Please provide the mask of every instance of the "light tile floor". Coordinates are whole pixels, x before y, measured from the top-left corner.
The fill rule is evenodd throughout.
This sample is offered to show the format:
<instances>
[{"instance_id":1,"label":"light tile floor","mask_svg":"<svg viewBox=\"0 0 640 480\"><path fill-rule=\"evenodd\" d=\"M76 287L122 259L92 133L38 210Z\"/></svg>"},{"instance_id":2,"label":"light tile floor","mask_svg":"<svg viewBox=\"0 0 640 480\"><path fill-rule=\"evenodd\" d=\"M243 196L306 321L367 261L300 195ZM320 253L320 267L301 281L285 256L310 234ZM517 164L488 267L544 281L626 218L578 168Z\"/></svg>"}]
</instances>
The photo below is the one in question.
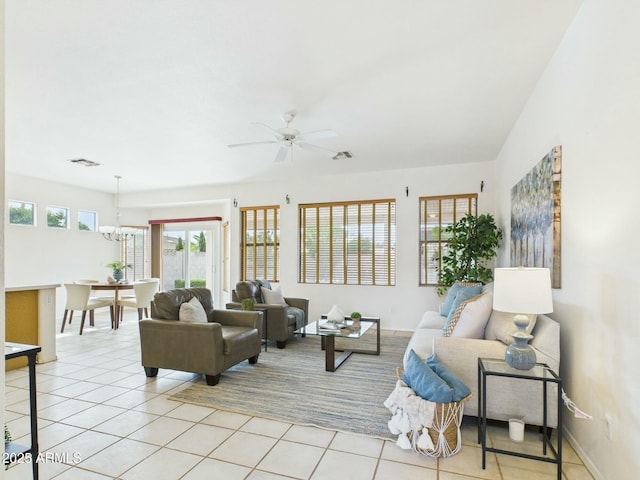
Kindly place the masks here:
<instances>
[{"instance_id":1,"label":"light tile floor","mask_svg":"<svg viewBox=\"0 0 640 480\"><path fill-rule=\"evenodd\" d=\"M393 442L276 421L176 402L168 399L171 394L185 388L198 377L190 373L162 370L156 379L147 379L141 366L136 312L128 310L120 330L111 332L106 315L96 314L96 327L87 327L79 337L77 318L57 340L58 361L37 365L38 410L40 450L51 454L40 464L40 478L63 480L147 479L164 480L244 479L257 480L295 479L404 480L463 480L467 479L542 480L556 478L556 465L503 455L487 454L487 469L481 469L481 450L478 445L475 419L465 418L462 429L463 447L455 456L442 459L429 458L399 449ZM6 372L6 421L15 440L29 445L29 409L27 368ZM568 480L593 480L569 443L564 441L563 479ZM31 465L22 463L11 466L4 477L10 480L31 479ZM491 426L488 441L512 449L505 426ZM522 448L539 454L541 450L538 436L528 432ZM384 331L382 335L407 335L401 332Z\"/></svg>"}]
</instances>

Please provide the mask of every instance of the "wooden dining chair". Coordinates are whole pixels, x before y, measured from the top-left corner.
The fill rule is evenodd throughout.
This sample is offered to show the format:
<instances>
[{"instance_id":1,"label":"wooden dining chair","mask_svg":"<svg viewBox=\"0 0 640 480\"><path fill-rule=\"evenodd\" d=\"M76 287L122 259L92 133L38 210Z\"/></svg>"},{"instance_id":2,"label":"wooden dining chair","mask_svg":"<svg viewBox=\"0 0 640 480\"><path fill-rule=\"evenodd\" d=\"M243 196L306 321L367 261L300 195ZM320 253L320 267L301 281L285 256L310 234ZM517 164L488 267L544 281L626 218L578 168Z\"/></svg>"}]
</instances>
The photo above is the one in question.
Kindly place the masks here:
<instances>
[{"instance_id":1,"label":"wooden dining chair","mask_svg":"<svg viewBox=\"0 0 640 480\"><path fill-rule=\"evenodd\" d=\"M91 297L91 285L86 283L68 283L64 285L66 290L67 296L61 331L63 334L68 314L69 316L69 323L71 323L74 311L82 311L81 323L80 325L79 334L82 335L87 312L89 312L90 318L90 324L94 326L94 312L96 308L109 307L110 309L112 329L114 322L114 307L113 300L109 298Z\"/></svg>"}]
</instances>

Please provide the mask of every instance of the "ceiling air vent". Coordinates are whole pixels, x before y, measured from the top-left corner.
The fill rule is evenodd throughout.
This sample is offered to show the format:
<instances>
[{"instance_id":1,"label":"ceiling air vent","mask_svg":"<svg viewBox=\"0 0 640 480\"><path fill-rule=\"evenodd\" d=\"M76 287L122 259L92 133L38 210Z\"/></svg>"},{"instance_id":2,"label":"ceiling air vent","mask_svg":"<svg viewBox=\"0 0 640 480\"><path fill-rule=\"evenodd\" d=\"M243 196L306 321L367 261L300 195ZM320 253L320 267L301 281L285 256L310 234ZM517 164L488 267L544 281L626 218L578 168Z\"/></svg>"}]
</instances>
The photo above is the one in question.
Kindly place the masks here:
<instances>
[{"instance_id":1,"label":"ceiling air vent","mask_svg":"<svg viewBox=\"0 0 640 480\"><path fill-rule=\"evenodd\" d=\"M68 160L72 163L89 167L99 166L100 164L94 161L89 160L80 158L81 159L74 159Z\"/></svg>"},{"instance_id":2,"label":"ceiling air vent","mask_svg":"<svg viewBox=\"0 0 640 480\"><path fill-rule=\"evenodd\" d=\"M341 151L343 152L339 152L331 159L337 160L341 160L353 158L353 154L349 151Z\"/></svg>"}]
</instances>

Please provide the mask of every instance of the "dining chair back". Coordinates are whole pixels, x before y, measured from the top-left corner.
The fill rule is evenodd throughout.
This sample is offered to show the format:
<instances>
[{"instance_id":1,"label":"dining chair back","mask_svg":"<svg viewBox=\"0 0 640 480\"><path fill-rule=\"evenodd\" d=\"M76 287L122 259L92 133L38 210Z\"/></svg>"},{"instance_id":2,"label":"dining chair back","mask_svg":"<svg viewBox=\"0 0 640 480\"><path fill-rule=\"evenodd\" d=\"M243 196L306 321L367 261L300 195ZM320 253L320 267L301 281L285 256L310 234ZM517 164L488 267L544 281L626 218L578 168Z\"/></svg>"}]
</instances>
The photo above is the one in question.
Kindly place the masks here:
<instances>
[{"instance_id":1,"label":"dining chair back","mask_svg":"<svg viewBox=\"0 0 640 480\"><path fill-rule=\"evenodd\" d=\"M87 283L66 283L65 285L67 296L61 331L63 334L67 319L67 315L69 315L69 324L71 323L74 311L82 311L82 315L79 333L82 336L87 310L90 314L90 325L94 326L94 310L97 308L106 307L110 308L112 327L113 329L113 302L110 298L91 297L91 285Z\"/></svg>"},{"instance_id":2,"label":"dining chair back","mask_svg":"<svg viewBox=\"0 0 640 480\"><path fill-rule=\"evenodd\" d=\"M144 279L146 280L136 282L134 285L134 291L135 295L132 297L124 297L118 300L119 316L122 320L123 307L129 307L136 308L138 312L138 320L143 319L143 310L145 315L148 319L151 301L153 300L154 296L159 290L159 279Z\"/></svg>"}]
</instances>

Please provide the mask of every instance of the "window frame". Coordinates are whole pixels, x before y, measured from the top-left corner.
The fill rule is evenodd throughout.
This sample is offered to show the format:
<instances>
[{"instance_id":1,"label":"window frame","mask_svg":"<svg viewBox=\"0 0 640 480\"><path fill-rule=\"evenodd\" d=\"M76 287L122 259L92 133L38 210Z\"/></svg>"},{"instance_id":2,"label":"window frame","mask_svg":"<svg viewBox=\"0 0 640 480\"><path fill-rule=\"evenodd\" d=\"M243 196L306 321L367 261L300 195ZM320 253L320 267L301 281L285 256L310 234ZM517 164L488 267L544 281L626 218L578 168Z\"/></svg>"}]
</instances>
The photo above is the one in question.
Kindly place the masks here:
<instances>
[{"instance_id":1,"label":"window frame","mask_svg":"<svg viewBox=\"0 0 640 480\"><path fill-rule=\"evenodd\" d=\"M77 214L77 226L79 231L88 232L97 232L98 230L98 216L97 212L88 210L80 209L78 209ZM94 225L93 229L84 229L80 228L81 219L80 218L82 214L91 214L93 215Z\"/></svg>"},{"instance_id":2,"label":"window frame","mask_svg":"<svg viewBox=\"0 0 640 480\"><path fill-rule=\"evenodd\" d=\"M478 210L478 193L461 194L434 196L419 196L419 219L418 226L419 230L418 247L419 262L418 281L418 286L439 286L438 278L441 265L442 252L446 250L446 246L449 242L442 237L442 231L446 226L454 224L467 213L471 213L476 217ZM443 202L452 202L452 216L451 223L443 223ZM438 263L434 266L429 260L430 245L436 245L435 250L441 253L434 260ZM428 202L437 202L437 222L434 222L430 214L433 210L428 207ZM459 211L457 205L460 200L467 200L467 211ZM429 239L429 228L438 228L438 235L436 239ZM435 269L436 282L428 281L434 274Z\"/></svg>"},{"instance_id":3,"label":"window frame","mask_svg":"<svg viewBox=\"0 0 640 480\"><path fill-rule=\"evenodd\" d=\"M240 280L265 279L270 282L279 283L280 241L280 205L269 205L265 206L240 207ZM253 216L253 244L248 244L247 217L251 212ZM263 260L262 271L258 271L259 264L255 261L259 249L262 249ZM273 231L273 241L268 241L268 231ZM259 215L261 215L262 229L257 229ZM255 241L261 232L263 242ZM273 248L273 255L269 258L269 248ZM253 256L249 255L249 249L253 249ZM254 259L250 266L250 258ZM270 217L269 212L274 212Z\"/></svg>"},{"instance_id":4,"label":"window frame","mask_svg":"<svg viewBox=\"0 0 640 480\"><path fill-rule=\"evenodd\" d=\"M298 282L305 284L348 285L371 286L396 286L397 212L396 198L383 198L381 199L299 204ZM310 241L315 246L311 255L306 251ZM367 217L370 219L370 228L364 228ZM357 216L356 224L350 223L353 214ZM379 242L375 241L381 233L383 241ZM357 214L348 210L357 207ZM371 267L371 272L366 271L367 267ZM314 214L310 215L311 210L315 210ZM356 248L355 259L353 248ZM325 235L321 234L324 227Z\"/></svg>"},{"instance_id":5,"label":"window frame","mask_svg":"<svg viewBox=\"0 0 640 480\"><path fill-rule=\"evenodd\" d=\"M70 209L67 207L58 206L54 205L47 205L46 210L46 222L47 228L62 230L69 230L70 226L69 218L70 216ZM61 210L65 212L64 218L65 222L64 226L55 226L49 224L49 215L52 209Z\"/></svg>"},{"instance_id":6,"label":"window frame","mask_svg":"<svg viewBox=\"0 0 640 480\"><path fill-rule=\"evenodd\" d=\"M37 204L34 202L23 201L17 200L7 200L8 210L8 214L7 216L9 225L21 226L30 227L37 227ZM23 207L16 207L12 206L12 204L31 205L32 209L32 223L15 223L11 221L11 212L12 208L25 208Z\"/></svg>"}]
</instances>

